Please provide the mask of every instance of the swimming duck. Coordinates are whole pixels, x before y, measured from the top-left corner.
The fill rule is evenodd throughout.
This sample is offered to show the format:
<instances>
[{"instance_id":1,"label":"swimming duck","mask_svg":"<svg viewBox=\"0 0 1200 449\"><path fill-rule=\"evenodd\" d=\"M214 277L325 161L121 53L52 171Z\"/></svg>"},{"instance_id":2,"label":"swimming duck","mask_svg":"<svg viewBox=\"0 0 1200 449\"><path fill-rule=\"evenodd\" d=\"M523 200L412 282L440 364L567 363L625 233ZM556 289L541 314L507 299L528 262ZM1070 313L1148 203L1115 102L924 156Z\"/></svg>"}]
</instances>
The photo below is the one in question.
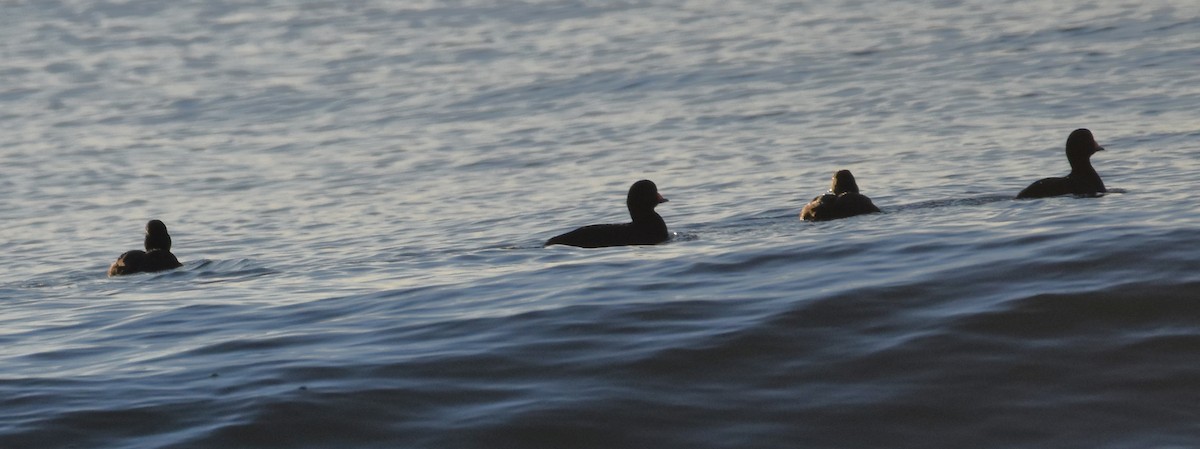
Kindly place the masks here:
<instances>
[{"instance_id":1,"label":"swimming duck","mask_svg":"<svg viewBox=\"0 0 1200 449\"><path fill-rule=\"evenodd\" d=\"M849 170L839 170L833 176L830 191L815 198L802 209L800 216L801 220L818 221L840 219L858 215L881 212L868 197L859 193L859 189L854 177Z\"/></svg>"},{"instance_id":2,"label":"swimming duck","mask_svg":"<svg viewBox=\"0 0 1200 449\"><path fill-rule=\"evenodd\" d=\"M1096 141L1090 130L1081 128L1073 131L1068 138L1065 150L1071 171L1067 176L1046 178L1035 182L1017 194L1017 199L1040 198L1072 194L1077 195L1096 195L1107 191L1100 177L1091 164L1090 157L1097 152L1105 150Z\"/></svg>"},{"instance_id":3,"label":"swimming duck","mask_svg":"<svg viewBox=\"0 0 1200 449\"><path fill-rule=\"evenodd\" d=\"M172 243L171 238L164 223L159 220L150 220L146 226L146 235L144 239L144 245L145 251L139 250L131 250L121 254L108 270L108 276L114 276L145 272L155 272L177 268L183 266L170 251Z\"/></svg>"},{"instance_id":4,"label":"swimming duck","mask_svg":"<svg viewBox=\"0 0 1200 449\"><path fill-rule=\"evenodd\" d=\"M633 222L620 224L601 224L585 226L549 239L544 246L564 245L588 248L634 245L651 245L665 242L669 237L667 227L661 216L653 210L658 204L669 201L659 193L656 185L650 180L640 180L633 184L629 190L626 204Z\"/></svg>"}]
</instances>

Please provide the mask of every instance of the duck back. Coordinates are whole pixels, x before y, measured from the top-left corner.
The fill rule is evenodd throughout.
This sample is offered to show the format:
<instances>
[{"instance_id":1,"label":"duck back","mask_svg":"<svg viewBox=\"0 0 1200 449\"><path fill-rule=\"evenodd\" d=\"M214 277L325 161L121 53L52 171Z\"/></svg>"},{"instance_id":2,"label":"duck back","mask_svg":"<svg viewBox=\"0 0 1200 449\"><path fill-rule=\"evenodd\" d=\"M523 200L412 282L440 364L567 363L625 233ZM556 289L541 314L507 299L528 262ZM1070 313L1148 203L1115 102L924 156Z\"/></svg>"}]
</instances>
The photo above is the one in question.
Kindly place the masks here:
<instances>
[{"instance_id":1,"label":"duck back","mask_svg":"<svg viewBox=\"0 0 1200 449\"><path fill-rule=\"evenodd\" d=\"M584 226L569 232L553 237L546 242L546 246L559 244L587 248L635 245L654 245L668 240L669 235L665 222L655 213L657 220L651 219L631 223L619 224L601 224Z\"/></svg>"}]
</instances>

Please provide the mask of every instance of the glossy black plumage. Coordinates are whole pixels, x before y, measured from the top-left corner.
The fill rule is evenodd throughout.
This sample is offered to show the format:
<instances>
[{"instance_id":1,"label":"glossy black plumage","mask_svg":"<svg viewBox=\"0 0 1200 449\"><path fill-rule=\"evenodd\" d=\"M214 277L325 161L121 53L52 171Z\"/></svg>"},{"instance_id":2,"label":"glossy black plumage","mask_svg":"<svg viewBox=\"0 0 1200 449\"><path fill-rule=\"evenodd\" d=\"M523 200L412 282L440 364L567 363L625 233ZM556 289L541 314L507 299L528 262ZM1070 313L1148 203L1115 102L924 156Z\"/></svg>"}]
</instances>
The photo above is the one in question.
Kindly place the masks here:
<instances>
[{"instance_id":1,"label":"glossy black plumage","mask_svg":"<svg viewBox=\"0 0 1200 449\"><path fill-rule=\"evenodd\" d=\"M1066 195L1095 195L1106 192L1105 185L1096 171L1091 165L1090 157L1098 151L1105 150L1095 140L1092 133L1087 129L1077 129L1071 133L1067 141L1065 151L1072 171L1065 177L1044 178L1035 182L1017 194L1017 199L1038 198Z\"/></svg>"},{"instance_id":2,"label":"glossy black plumage","mask_svg":"<svg viewBox=\"0 0 1200 449\"><path fill-rule=\"evenodd\" d=\"M564 245L588 248L634 245L650 245L666 242L670 237L664 220L653 210L658 204L668 201L658 193L656 185L648 180L641 180L632 185L627 196L627 207L632 219L631 223L613 224L602 224L585 226L549 239L544 246Z\"/></svg>"}]
</instances>

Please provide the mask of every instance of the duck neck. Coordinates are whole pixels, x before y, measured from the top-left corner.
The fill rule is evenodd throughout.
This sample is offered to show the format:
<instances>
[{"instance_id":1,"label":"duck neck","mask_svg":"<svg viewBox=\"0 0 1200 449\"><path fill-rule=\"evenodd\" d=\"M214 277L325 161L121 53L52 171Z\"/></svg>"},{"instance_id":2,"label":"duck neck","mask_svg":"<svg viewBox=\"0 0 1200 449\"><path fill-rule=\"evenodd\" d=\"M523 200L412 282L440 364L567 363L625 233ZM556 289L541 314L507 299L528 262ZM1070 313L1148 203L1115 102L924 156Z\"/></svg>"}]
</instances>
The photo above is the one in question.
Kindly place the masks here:
<instances>
[{"instance_id":1,"label":"duck neck","mask_svg":"<svg viewBox=\"0 0 1200 449\"><path fill-rule=\"evenodd\" d=\"M1087 157L1078 159L1070 159L1071 171L1068 177L1079 182L1084 182L1100 191L1104 191L1104 185L1098 173L1091 164Z\"/></svg>"},{"instance_id":2,"label":"duck neck","mask_svg":"<svg viewBox=\"0 0 1200 449\"><path fill-rule=\"evenodd\" d=\"M165 234L161 235L156 234L154 235L146 235L144 242L145 251L159 250L170 251L172 244L170 236Z\"/></svg>"},{"instance_id":3,"label":"duck neck","mask_svg":"<svg viewBox=\"0 0 1200 449\"><path fill-rule=\"evenodd\" d=\"M645 210L637 210L631 209L629 210L633 223L659 222L663 221L660 215L656 213L653 209Z\"/></svg>"}]
</instances>

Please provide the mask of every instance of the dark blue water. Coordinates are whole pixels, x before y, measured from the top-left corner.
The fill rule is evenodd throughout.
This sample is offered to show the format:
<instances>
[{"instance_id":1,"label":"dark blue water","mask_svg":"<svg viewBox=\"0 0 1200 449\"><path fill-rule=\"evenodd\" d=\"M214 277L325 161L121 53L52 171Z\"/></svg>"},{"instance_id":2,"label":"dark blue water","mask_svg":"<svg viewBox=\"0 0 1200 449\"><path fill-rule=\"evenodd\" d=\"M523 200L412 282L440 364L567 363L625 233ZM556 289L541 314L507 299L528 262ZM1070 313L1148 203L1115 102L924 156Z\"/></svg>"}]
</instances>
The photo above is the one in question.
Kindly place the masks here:
<instances>
[{"instance_id":1,"label":"dark blue water","mask_svg":"<svg viewBox=\"0 0 1200 449\"><path fill-rule=\"evenodd\" d=\"M982 1L692 2L254 2L137 0L128 2L20 1L0 5L0 241L8 256L0 287L0 448L364 448L909 447L1182 448L1200 446L1200 200L1194 187L1200 164L1200 11L1190 1L996 4ZM658 208L674 235L664 246L591 249L540 246L547 238L584 224L627 221L623 202L630 183L652 178L669 201ZM1066 174L1065 136L1078 127L1089 127L1106 150L1092 160L1112 192L1097 198L1009 199L1034 179ZM849 169L884 213L825 223L800 222L796 215L838 169ZM152 217L168 223L182 269L109 279L104 272L118 254L141 246L141 228Z\"/></svg>"}]
</instances>

